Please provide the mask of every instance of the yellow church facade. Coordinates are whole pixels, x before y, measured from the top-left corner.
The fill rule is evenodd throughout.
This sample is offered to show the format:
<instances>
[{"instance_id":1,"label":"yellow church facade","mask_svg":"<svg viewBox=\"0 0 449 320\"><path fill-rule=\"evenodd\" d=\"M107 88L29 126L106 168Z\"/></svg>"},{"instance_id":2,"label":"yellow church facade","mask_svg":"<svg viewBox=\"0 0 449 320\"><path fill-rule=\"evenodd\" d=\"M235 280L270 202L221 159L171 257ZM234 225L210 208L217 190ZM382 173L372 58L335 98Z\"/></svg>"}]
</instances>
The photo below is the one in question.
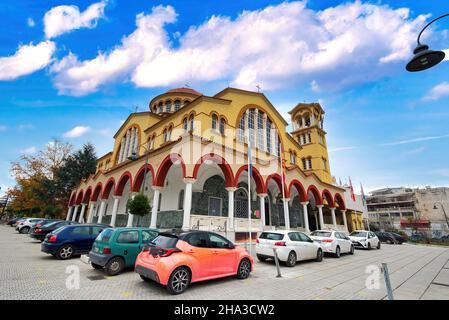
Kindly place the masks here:
<instances>
[{"instance_id":1,"label":"yellow church facade","mask_svg":"<svg viewBox=\"0 0 449 320\"><path fill-rule=\"evenodd\" d=\"M348 230L344 194L345 190L334 183L330 170L324 127L324 111L318 103L300 103L290 110L292 132L287 132L288 123L263 93L227 88L212 96L207 96L189 88L177 88L156 96L149 102L149 112L132 113L114 135L114 149L97 160L97 172L85 180L81 181L70 197L67 219L82 222L99 222L117 226L149 226L164 229L174 228L208 230L222 233L235 240L244 240L250 229L253 235L264 230L283 228L301 230L307 232L317 229ZM143 217L134 217L127 212L126 204L131 197L140 192L147 196L151 204L151 214Z\"/></svg>"}]
</instances>

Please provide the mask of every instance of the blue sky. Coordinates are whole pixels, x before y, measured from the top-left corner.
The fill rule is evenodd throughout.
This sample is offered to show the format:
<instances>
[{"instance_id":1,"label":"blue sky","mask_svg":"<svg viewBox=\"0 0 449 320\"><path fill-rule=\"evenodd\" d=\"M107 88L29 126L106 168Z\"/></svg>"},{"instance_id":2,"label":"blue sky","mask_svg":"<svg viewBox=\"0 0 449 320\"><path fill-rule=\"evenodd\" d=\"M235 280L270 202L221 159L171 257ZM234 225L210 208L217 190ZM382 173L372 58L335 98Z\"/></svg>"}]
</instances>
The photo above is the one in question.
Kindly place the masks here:
<instances>
[{"instance_id":1,"label":"blue sky","mask_svg":"<svg viewBox=\"0 0 449 320\"><path fill-rule=\"evenodd\" d=\"M422 1L274 1L124 1L120 0L62 1L4 0L0 5L0 35L0 183L3 190L14 184L9 173L10 163L25 153L33 153L54 138L69 142L78 147L90 140L96 147L99 156L112 149L112 136L123 120L136 108L143 112L152 96L171 88L188 84L204 94L212 95L229 85L254 90L257 84L284 116L299 101L320 101L326 112L325 126L328 133L329 156L333 175L344 180L350 175L357 190L361 182L366 190L389 186L449 185L449 107L449 62L445 61L433 69L417 74L406 73L404 67L415 44L417 33L427 20L449 11L446 0ZM449 49L449 18L439 22L425 33L424 41L436 49Z\"/></svg>"}]
</instances>

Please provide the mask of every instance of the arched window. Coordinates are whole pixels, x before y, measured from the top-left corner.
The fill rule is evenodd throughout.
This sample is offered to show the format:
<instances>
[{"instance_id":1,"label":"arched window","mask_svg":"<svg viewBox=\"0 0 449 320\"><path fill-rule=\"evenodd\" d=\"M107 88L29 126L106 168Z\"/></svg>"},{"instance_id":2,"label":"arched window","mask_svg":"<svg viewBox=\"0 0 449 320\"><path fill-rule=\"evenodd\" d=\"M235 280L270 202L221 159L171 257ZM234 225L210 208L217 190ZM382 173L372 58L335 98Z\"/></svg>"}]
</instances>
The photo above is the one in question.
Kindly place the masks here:
<instances>
[{"instance_id":1,"label":"arched window","mask_svg":"<svg viewBox=\"0 0 449 320\"><path fill-rule=\"evenodd\" d=\"M167 132L167 141L171 141L172 127L173 126L170 126Z\"/></svg>"},{"instance_id":2,"label":"arched window","mask_svg":"<svg viewBox=\"0 0 449 320\"><path fill-rule=\"evenodd\" d=\"M213 114L212 117L212 128L213 130L217 130L218 116L215 114Z\"/></svg>"},{"instance_id":3,"label":"arched window","mask_svg":"<svg viewBox=\"0 0 449 320\"><path fill-rule=\"evenodd\" d=\"M166 111L167 113L171 112L172 105L170 100L166 102Z\"/></svg>"},{"instance_id":4,"label":"arched window","mask_svg":"<svg viewBox=\"0 0 449 320\"><path fill-rule=\"evenodd\" d=\"M189 118L189 123L190 127L189 130L193 132L194 128L194 116L192 113Z\"/></svg>"},{"instance_id":5,"label":"arched window","mask_svg":"<svg viewBox=\"0 0 449 320\"><path fill-rule=\"evenodd\" d=\"M248 113L248 123L249 135L250 143L252 147L255 147L254 141L255 137L254 136L254 130L255 126L254 125L254 121L255 109L250 109Z\"/></svg>"},{"instance_id":6,"label":"arched window","mask_svg":"<svg viewBox=\"0 0 449 320\"><path fill-rule=\"evenodd\" d=\"M225 128L226 122L224 118L222 118L220 119L220 123L219 130L220 134L224 135L225 133Z\"/></svg>"},{"instance_id":7,"label":"arched window","mask_svg":"<svg viewBox=\"0 0 449 320\"><path fill-rule=\"evenodd\" d=\"M159 108L158 112L159 114L163 112L163 103L161 102L159 102Z\"/></svg>"},{"instance_id":8,"label":"arched window","mask_svg":"<svg viewBox=\"0 0 449 320\"><path fill-rule=\"evenodd\" d=\"M183 128L186 132L188 129L188 122L187 118L184 118L183 121Z\"/></svg>"},{"instance_id":9,"label":"arched window","mask_svg":"<svg viewBox=\"0 0 449 320\"><path fill-rule=\"evenodd\" d=\"M175 111L178 111L181 107L181 101L177 100L175 102Z\"/></svg>"},{"instance_id":10,"label":"arched window","mask_svg":"<svg viewBox=\"0 0 449 320\"><path fill-rule=\"evenodd\" d=\"M271 128L272 124L270 120L268 119L267 118L266 128L266 132L267 148L267 152L271 154L272 152L271 133Z\"/></svg>"},{"instance_id":11,"label":"arched window","mask_svg":"<svg viewBox=\"0 0 449 320\"><path fill-rule=\"evenodd\" d=\"M258 142L258 147L260 150L264 150L264 133L263 129L264 123L264 113L259 110L258 113L257 119L257 123L258 137L257 136Z\"/></svg>"},{"instance_id":12,"label":"arched window","mask_svg":"<svg viewBox=\"0 0 449 320\"><path fill-rule=\"evenodd\" d=\"M305 127L310 127L311 123L310 115L307 114L305 117L304 122Z\"/></svg>"},{"instance_id":13,"label":"arched window","mask_svg":"<svg viewBox=\"0 0 449 320\"><path fill-rule=\"evenodd\" d=\"M121 139L121 141L118 153L117 163L120 163L128 159L133 153L134 152L137 156L138 154L139 141L138 138L139 132L137 127L133 127L129 129L128 129Z\"/></svg>"},{"instance_id":14,"label":"arched window","mask_svg":"<svg viewBox=\"0 0 449 320\"><path fill-rule=\"evenodd\" d=\"M164 141L165 142L167 142L167 136L168 138L167 133L167 129L164 129L163 133Z\"/></svg>"},{"instance_id":15,"label":"arched window","mask_svg":"<svg viewBox=\"0 0 449 320\"><path fill-rule=\"evenodd\" d=\"M244 131L245 133L245 118L243 114L239 122L238 138L240 142L244 142L245 140Z\"/></svg>"}]
</instances>

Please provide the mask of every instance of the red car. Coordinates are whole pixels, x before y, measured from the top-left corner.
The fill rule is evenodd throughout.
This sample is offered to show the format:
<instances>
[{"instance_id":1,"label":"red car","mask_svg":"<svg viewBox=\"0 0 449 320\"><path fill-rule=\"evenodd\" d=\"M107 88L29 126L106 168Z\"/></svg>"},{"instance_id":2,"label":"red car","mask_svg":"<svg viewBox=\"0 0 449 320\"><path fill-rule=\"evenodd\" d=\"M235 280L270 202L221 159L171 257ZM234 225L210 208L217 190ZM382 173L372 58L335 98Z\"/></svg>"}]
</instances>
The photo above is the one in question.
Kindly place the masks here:
<instances>
[{"instance_id":1,"label":"red car","mask_svg":"<svg viewBox=\"0 0 449 320\"><path fill-rule=\"evenodd\" d=\"M253 259L245 249L235 245L230 241L218 234L204 231L191 231L179 233L174 232L168 233L161 233L156 237L151 245L145 247L136 259L135 270L145 282L151 280L166 286L170 294L180 294L186 290L190 283L195 282L230 276L235 276L240 279L246 279L252 270Z\"/></svg>"}]
</instances>

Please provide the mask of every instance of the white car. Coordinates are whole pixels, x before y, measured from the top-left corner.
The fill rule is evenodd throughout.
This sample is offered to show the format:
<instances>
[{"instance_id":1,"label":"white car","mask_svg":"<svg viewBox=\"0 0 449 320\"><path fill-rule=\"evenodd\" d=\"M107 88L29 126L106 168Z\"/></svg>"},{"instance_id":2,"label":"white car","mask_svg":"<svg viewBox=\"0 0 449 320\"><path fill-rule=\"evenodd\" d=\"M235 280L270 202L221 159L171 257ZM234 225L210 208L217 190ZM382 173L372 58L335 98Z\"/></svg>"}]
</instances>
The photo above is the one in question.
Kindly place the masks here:
<instances>
[{"instance_id":1,"label":"white car","mask_svg":"<svg viewBox=\"0 0 449 320\"><path fill-rule=\"evenodd\" d=\"M42 218L27 218L17 224L16 229L19 233L26 234L29 232L33 225L33 224L43 220Z\"/></svg>"},{"instance_id":2,"label":"white car","mask_svg":"<svg viewBox=\"0 0 449 320\"><path fill-rule=\"evenodd\" d=\"M342 232L335 231L329 230L316 230L311 233L310 237L314 240L320 243L325 253L331 253L335 255L335 257L340 258L341 253L345 253L354 254L354 246L350 238Z\"/></svg>"},{"instance_id":3,"label":"white car","mask_svg":"<svg viewBox=\"0 0 449 320\"><path fill-rule=\"evenodd\" d=\"M381 243L377 236L373 232L364 230L354 230L354 231L350 233L349 237L353 243L354 247L359 248L370 249L375 248L380 249L381 247Z\"/></svg>"},{"instance_id":4,"label":"white car","mask_svg":"<svg viewBox=\"0 0 449 320\"><path fill-rule=\"evenodd\" d=\"M275 231L268 231L262 232L256 242L256 254L259 261L263 262L269 259L274 259L274 255L273 248L276 248L277 254L279 260L285 262L287 266L292 267L296 264L297 261L306 260L314 260L319 262L322 261L323 255L323 250L320 244L314 241L308 236L302 232L290 230L279 230Z\"/></svg>"}]
</instances>

